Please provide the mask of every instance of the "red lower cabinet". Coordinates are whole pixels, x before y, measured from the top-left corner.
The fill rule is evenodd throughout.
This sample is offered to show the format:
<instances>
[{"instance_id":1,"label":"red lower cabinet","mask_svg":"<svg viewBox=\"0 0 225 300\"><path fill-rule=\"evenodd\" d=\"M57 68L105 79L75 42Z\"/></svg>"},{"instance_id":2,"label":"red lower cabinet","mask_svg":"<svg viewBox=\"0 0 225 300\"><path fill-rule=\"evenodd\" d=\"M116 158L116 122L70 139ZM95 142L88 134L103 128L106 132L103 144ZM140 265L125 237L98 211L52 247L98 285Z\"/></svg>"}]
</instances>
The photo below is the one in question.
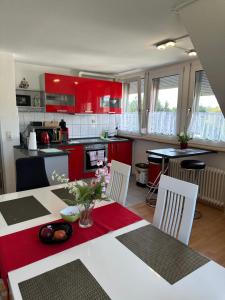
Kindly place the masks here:
<instances>
[{"instance_id":1,"label":"red lower cabinet","mask_svg":"<svg viewBox=\"0 0 225 300\"><path fill-rule=\"evenodd\" d=\"M116 160L123 163L130 165L132 165L132 141L125 141L123 142L117 142L109 143L108 148L108 159L110 163L111 161L112 160Z\"/></svg>"},{"instance_id":2,"label":"red lower cabinet","mask_svg":"<svg viewBox=\"0 0 225 300\"><path fill-rule=\"evenodd\" d=\"M70 181L78 180L84 178L83 176L84 162L84 154L83 145L79 145L75 146L60 146L60 149L65 150L69 152L68 162L69 176Z\"/></svg>"}]
</instances>

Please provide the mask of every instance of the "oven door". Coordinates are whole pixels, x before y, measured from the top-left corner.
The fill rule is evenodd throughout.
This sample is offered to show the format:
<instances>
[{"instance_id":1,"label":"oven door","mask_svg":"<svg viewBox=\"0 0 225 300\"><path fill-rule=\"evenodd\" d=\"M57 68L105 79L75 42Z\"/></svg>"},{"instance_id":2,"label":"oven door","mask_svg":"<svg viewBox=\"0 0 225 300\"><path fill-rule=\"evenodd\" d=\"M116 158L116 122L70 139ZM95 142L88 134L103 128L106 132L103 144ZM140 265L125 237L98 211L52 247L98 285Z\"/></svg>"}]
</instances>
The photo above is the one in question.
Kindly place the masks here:
<instances>
[{"instance_id":1,"label":"oven door","mask_svg":"<svg viewBox=\"0 0 225 300\"><path fill-rule=\"evenodd\" d=\"M108 157L108 146L104 144L96 144L94 145L89 145L85 146L84 151L84 173L93 172L98 168L97 163L99 161L105 161Z\"/></svg>"}]
</instances>

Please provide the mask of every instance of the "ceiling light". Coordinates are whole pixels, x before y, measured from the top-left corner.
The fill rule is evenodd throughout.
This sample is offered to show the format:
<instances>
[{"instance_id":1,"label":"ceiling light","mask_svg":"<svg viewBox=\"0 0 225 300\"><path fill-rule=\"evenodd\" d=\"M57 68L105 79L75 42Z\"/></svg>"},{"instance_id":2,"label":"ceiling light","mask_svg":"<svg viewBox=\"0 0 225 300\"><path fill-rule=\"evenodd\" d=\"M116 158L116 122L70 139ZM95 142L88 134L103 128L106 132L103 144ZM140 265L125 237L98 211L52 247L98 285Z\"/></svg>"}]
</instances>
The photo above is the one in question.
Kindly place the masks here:
<instances>
[{"instance_id":1,"label":"ceiling light","mask_svg":"<svg viewBox=\"0 0 225 300\"><path fill-rule=\"evenodd\" d=\"M197 56L197 52L195 50L191 50L187 52L189 56L193 56L191 57Z\"/></svg>"},{"instance_id":2,"label":"ceiling light","mask_svg":"<svg viewBox=\"0 0 225 300\"><path fill-rule=\"evenodd\" d=\"M174 47L176 44L177 43L173 40L169 40L171 41L167 41L165 45L167 46L165 47Z\"/></svg>"},{"instance_id":3,"label":"ceiling light","mask_svg":"<svg viewBox=\"0 0 225 300\"><path fill-rule=\"evenodd\" d=\"M60 79L56 78L57 79L53 79L53 82L57 83L60 82Z\"/></svg>"},{"instance_id":4,"label":"ceiling light","mask_svg":"<svg viewBox=\"0 0 225 300\"><path fill-rule=\"evenodd\" d=\"M74 81L74 84L76 85L80 84L76 81Z\"/></svg>"},{"instance_id":5,"label":"ceiling light","mask_svg":"<svg viewBox=\"0 0 225 300\"><path fill-rule=\"evenodd\" d=\"M156 49L161 50L165 50L166 48L166 44L159 44L155 46L158 48Z\"/></svg>"}]
</instances>

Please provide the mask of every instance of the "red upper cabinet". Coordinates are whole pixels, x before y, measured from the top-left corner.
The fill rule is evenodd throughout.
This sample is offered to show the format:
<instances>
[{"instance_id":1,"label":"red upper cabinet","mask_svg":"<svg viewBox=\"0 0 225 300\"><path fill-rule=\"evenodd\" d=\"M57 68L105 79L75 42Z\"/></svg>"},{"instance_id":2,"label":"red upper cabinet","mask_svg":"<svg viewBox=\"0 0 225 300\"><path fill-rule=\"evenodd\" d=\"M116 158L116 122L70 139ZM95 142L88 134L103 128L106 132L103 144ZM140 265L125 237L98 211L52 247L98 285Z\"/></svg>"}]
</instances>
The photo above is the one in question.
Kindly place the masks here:
<instances>
[{"instance_id":1,"label":"red upper cabinet","mask_svg":"<svg viewBox=\"0 0 225 300\"><path fill-rule=\"evenodd\" d=\"M97 113L97 87L96 89L97 80L86 78L78 77L74 77L74 82L76 82L75 91L76 102L75 111L77 113L84 113L88 114Z\"/></svg>"},{"instance_id":2,"label":"red upper cabinet","mask_svg":"<svg viewBox=\"0 0 225 300\"><path fill-rule=\"evenodd\" d=\"M58 94L69 95L74 95L74 83L73 76L46 73L44 74L45 80L45 92L48 93Z\"/></svg>"},{"instance_id":3,"label":"red upper cabinet","mask_svg":"<svg viewBox=\"0 0 225 300\"><path fill-rule=\"evenodd\" d=\"M99 113L103 114L108 113L121 113L122 88L122 83L103 80L99 80L95 79L75 77L73 80L79 82L76 87L76 93L75 91L76 99L76 106L75 111L78 113Z\"/></svg>"},{"instance_id":4,"label":"red upper cabinet","mask_svg":"<svg viewBox=\"0 0 225 300\"><path fill-rule=\"evenodd\" d=\"M52 112L71 113L71 114L75 113L75 98L74 94L75 84L73 78L73 76L45 73L44 76L45 103L46 105L46 112Z\"/></svg>"}]
</instances>

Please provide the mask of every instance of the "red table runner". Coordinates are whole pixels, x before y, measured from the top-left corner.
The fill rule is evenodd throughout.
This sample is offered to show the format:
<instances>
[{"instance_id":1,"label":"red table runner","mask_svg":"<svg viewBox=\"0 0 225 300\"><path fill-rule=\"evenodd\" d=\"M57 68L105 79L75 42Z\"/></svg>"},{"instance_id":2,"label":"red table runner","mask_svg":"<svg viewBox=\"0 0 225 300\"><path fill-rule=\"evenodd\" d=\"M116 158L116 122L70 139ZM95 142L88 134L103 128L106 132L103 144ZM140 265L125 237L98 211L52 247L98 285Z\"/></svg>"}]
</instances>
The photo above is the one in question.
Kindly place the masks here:
<instances>
[{"instance_id":1,"label":"red table runner","mask_svg":"<svg viewBox=\"0 0 225 300\"><path fill-rule=\"evenodd\" d=\"M78 222L72 224L73 228L73 235L69 240L61 244L43 244L38 237L39 230L42 225L34 227L11 234L1 237L0 238L0 273L3 280L7 282L8 273L11 271L24 266L62 251L103 235L109 232L126 226L142 219L116 202L108 205L97 208L93 210L93 215L94 223L92 227L83 229L79 227Z\"/></svg>"}]
</instances>

